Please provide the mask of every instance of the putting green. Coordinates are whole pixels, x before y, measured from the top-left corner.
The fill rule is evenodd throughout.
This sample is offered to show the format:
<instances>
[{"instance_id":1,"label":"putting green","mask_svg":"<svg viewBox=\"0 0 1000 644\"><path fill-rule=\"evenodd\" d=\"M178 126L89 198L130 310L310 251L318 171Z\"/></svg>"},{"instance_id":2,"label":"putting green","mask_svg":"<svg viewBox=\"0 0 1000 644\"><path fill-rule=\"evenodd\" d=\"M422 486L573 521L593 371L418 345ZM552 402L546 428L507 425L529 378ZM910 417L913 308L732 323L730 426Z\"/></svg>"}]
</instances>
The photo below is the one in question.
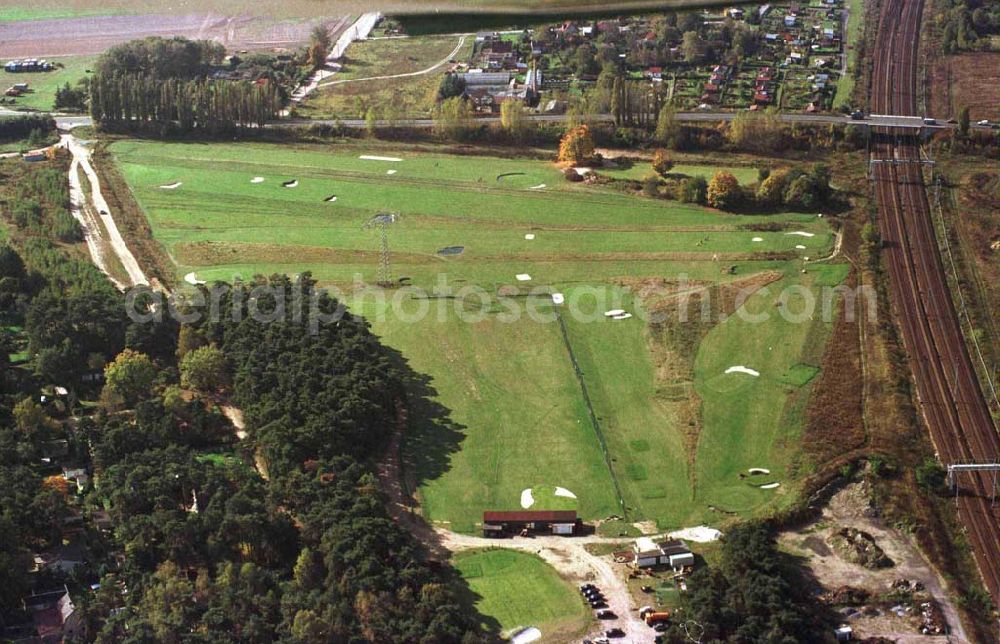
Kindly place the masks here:
<instances>
[{"instance_id":1,"label":"putting green","mask_svg":"<svg viewBox=\"0 0 1000 644\"><path fill-rule=\"evenodd\" d=\"M556 571L536 555L508 550L497 549L470 551L456 554L453 563L469 587L470 597L481 614L497 622L500 632L510 635L523 628L534 627L540 629L544 641L566 641L587 627L591 620L589 611L574 587L560 577Z\"/></svg>"}]
</instances>

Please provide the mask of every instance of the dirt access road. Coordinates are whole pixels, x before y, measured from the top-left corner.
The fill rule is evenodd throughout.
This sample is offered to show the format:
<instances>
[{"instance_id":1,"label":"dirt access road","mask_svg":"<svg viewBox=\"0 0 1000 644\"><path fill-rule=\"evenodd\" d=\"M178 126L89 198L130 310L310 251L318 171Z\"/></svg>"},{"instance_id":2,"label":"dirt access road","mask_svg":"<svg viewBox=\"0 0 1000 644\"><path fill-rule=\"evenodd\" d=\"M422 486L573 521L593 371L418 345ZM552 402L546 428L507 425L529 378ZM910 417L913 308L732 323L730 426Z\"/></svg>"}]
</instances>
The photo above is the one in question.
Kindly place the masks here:
<instances>
[{"instance_id":1,"label":"dirt access road","mask_svg":"<svg viewBox=\"0 0 1000 644\"><path fill-rule=\"evenodd\" d=\"M0 58L73 56L78 55L96 55L115 45L131 40L153 36L169 37L180 36L192 39L212 40L221 43L229 50L256 50L298 47L307 43L311 30L318 25L325 24L335 40L351 23L350 17L291 20L244 16L228 16L206 13L193 13L182 15L124 15L4 22L0 22Z\"/></svg>"},{"instance_id":2,"label":"dirt access road","mask_svg":"<svg viewBox=\"0 0 1000 644\"><path fill-rule=\"evenodd\" d=\"M67 148L73 157L69 171L69 177L72 214L81 225L90 254L96 266L105 273L120 290L137 285L148 285L149 281L135 257L129 249L116 224L101 190L100 180L90 161L91 150L86 147L70 133L60 134L60 146ZM112 251L128 275L129 283L123 284L112 276L108 269L108 260L104 253L105 244ZM90 185L91 191L89 195L85 194L79 174L82 169Z\"/></svg>"}]
</instances>

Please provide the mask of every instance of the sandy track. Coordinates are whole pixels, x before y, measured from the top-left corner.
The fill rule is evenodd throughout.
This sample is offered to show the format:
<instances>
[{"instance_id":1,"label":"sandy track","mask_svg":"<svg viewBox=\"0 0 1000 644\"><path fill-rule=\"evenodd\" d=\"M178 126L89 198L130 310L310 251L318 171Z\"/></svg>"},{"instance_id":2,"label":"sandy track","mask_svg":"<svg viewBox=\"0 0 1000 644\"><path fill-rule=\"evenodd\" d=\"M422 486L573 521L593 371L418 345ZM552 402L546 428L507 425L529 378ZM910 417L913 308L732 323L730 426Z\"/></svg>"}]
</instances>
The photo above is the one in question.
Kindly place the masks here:
<instances>
[{"instance_id":1,"label":"sandy track","mask_svg":"<svg viewBox=\"0 0 1000 644\"><path fill-rule=\"evenodd\" d=\"M71 213L81 226L89 253L93 262L119 290L123 290L127 287L111 274L102 248L103 242L101 226L88 202L82 186L79 175L80 164L78 158L74 155L69 171L70 197L70 204ZM68 139L70 135L61 135L62 144L68 146Z\"/></svg>"},{"instance_id":2,"label":"sandy track","mask_svg":"<svg viewBox=\"0 0 1000 644\"><path fill-rule=\"evenodd\" d=\"M193 39L207 39L220 42L230 49L268 49L280 47L298 47L308 42L309 33L317 25L326 23L336 37L348 24L347 18L294 21L244 16L233 17L207 13L193 13L184 15L123 15L9 22L0 22L0 57L96 55L117 44L134 39L150 36L181 36Z\"/></svg>"},{"instance_id":3,"label":"sandy track","mask_svg":"<svg viewBox=\"0 0 1000 644\"><path fill-rule=\"evenodd\" d=\"M71 134L62 134L61 139L62 143L73 155L69 176L72 198L75 191L77 200L83 196L83 201L76 201L74 208L82 214L88 210L88 205L96 211L101 223L107 234L107 242L118 258L129 277L130 285L148 285L149 282L135 257L129 249L110 213L110 209L102 193L100 181L90 162L90 151L86 148ZM94 225L94 221L87 222L85 218L81 223L84 227L87 243L95 264L107 274L106 266L100 254L100 243L98 239L102 233L101 227ZM81 168L91 185L91 193L88 200L82 189L77 172ZM119 282L115 281L116 286L122 286Z\"/></svg>"}]
</instances>

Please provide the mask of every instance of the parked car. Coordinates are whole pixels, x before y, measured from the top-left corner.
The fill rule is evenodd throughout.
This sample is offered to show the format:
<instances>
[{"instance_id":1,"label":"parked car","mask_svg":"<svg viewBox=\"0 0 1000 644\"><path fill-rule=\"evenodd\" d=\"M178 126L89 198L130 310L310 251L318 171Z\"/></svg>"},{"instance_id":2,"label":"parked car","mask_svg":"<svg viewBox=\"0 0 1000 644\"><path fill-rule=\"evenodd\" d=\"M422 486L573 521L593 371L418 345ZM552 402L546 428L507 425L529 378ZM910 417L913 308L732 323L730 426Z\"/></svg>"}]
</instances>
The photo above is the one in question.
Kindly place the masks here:
<instances>
[{"instance_id":1,"label":"parked car","mask_svg":"<svg viewBox=\"0 0 1000 644\"><path fill-rule=\"evenodd\" d=\"M603 609L608 607L607 603L602 600L593 600L589 602L592 609Z\"/></svg>"},{"instance_id":2,"label":"parked car","mask_svg":"<svg viewBox=\"0 0 1000 644\"><path fill-rule=\"evenodd\" d=\"M588 584L584 584L579 587L581 592L584 592L588 590L595 589L597 587L592 584L586 583Z\"/></svg>"},{"instance_id":3,"label":"parked car","mask_svg":"<svg viewBox=\"0 0 1000 644\"><path fill-rule=\"evenodd\" d=\"M654 591L653 587L646 585L642 586L641 587L641 591L644 593L653 593Z\"/></svg>"},{"instance_id":4,"label":"parked car","mask_svg":"<svg viewBox=\"0 0 1000 644\"><path fill-rule=\"evenodd\" d=\"M617 619L617 615L611 610L602 610L598 611L597 615L596 615L598 619L603 620L610 620Z\"/></svg>"},{"instance_id":5,"label":"parked car","mask_svg":"<svg viewBox=\"0 0 1000 644\"><path fill-rule=\"evenodd\" d=\"M990 125L990 121L988 119L984 119L977 122L977 125L982 126L988 126Z\"/></svg>"},{"instance_id":6,"label":"parked car","mask_svg":"<svg viewBox=\"0 0 1000 644\"><path fill-rule=\"evenodd\" d=\"M619 628L613 628L605 631L605 635L609 638L621 638L625 636L625 632Z\"/></svg>"},{"instance_id":7,"label":"parked car","mask_svg":"<svg viewBox=\"0 0 1000 644\"><path fill-rule=\"evenodd\" d=\"M865 116L864 112L860 110L856 110L851 113L850 118L853 120L864 120Z\"/></svg>"},{"instance_id":8,"label":"parked car","mask_svg":"<svg viewBox=\"0 0 1000 644\"><path fill-rule=\"evenodd\" d=\"M932 126L937 125L937 122L935 118L930 117L926 117L924 118L923 119L923 124L926 125Z\"/></svg>"}]
</instances>

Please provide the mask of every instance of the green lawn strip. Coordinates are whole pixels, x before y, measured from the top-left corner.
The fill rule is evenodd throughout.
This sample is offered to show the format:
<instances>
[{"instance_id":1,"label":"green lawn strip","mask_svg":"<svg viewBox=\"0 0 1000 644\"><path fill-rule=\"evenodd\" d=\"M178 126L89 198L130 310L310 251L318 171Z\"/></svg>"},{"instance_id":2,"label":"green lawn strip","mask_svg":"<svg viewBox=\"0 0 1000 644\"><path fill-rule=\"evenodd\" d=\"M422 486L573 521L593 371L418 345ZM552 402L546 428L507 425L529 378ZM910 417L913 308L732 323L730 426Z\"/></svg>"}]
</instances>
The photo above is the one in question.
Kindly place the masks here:
<instances>
[{"instance_id":1,"label":"green lawn strip","mask_svg":"<svg viewBox=\"0 0 1000 644\"><path fill-rule=\"evenodd\" d=\"M454 530L473 531L485 510L519 510L522 490L539 486L563 486L577 495L580 514L587 519L602 518L616 511L617 506L609 473L602 457L556 324L525 319L507 324L491 314L479 322L463 322L453 310L454 300L438 300L425 320L411 321L371 302L351 306L372 320L374 330L387 345L402 352L414 372L429 375L436 402L450 411L450 424L415 410L411 412L412 425L403 449L405 466L418 483L424 513L430 521L449 522Z\"/></svg>"},{"instance_id":2,"label":"green lawn strip","mask_svg":"<svg viewBox=\"0 0 1000 644\"><path fill-rule=\"evenodd\" d=\"M854 77L853 73L857 59L856 47L861 36L865 8L863 0L846 0L849 12L846 37L844 45L847 57L847 72L838 81L833 103L834 108L849 104L854 86Z\"/></svg>"},{"instance_id":3,"label":"green lawn strip","mask_svg":"<svg viewBox=\"0 0 1000 644\"><path fill-rule=\"evenodd\" d=\"M64 65L48 72L9 73L0 68L0 91L17 83L28 83L30 91L22 96L14 98L5 98L0 107L46 111L53 109L56 90L68 82L72 86L87 75L86 70L91 69L96 57L88 56L51 58L49 62Z\"/></svg>"},{"instance_id":4,"label":"green lawn strip","mask_svg":"<svg viewBox=\"0 0 1000 644\"><path fill-rule=\"evenodd\" d=\"M830 326L818 311L809 319L789 321L781 315L776 303L790 287L802 287L819 299L819 289L811 274L804 275L789 270L784 278L757 292L746 301L742 311L753 316L767 316L767 323L757 323L734 315L714 328L700 345L695 366L697 390L703 401L703 425L697 455L697 498L700 503L743 514L756 514L762 507L789 502L794 497L789 492L791 479L803 473L796 469L797 442L801 431L802 416L809 391L807 386L794 387L782 382L782 376L806 359L818 360ZM739 475L754 467L770 469L772 480L782 483L778 489L763 490L748 486ZM799 312L808 296L792 293L785 306L792 312ZM731 366L744 366L760 373L759 377L741 373L724 373ZM846 268L840 264L839 278L846 276Z\"/></svg>"},{"instance_id":5,"label":"green lawn strip","mask_svg":"<svg viewBox=\"0 0 1000 644\"><path fill-rule=\"evenodd\" d=\"M123 12L117 11L111 11L99 8L86 9L80 10L53 8L32 8L21 6L13 6L11 7L0 7L0 22L7 22L37 20L48 20L66 18L105 15Z\"/></svg>"},{"instance_id":6,"label":"green lawn strip","mask_svg":"<svg viewBox=\"0 0 1000 644\"><path fill-rule=\"evenodd\" d=\"M588 312L597 308L596 315L587 317L564 315L574 349L587 383L591 398L613 457L613 464L624 492L630 516L656 520L665 526L677 527L695 519L686 450L673 403L659 390L645 332L645 322L639 317L632 296L615 299L612 288L597 290L580 286L582 296L573 289L567 289L567 298L580 301L580 307ZM603 315L605 310L621 308L637 316L627 320L612 320Z\"/></svg>"},{"instance_id":7,"label":"green lawn strip","mask_svg":"<svg viewBox=\"0 0 1000 644\"><path fill-rule=\"evenodd\" d=\"M499 549L460 552L454 556L453 563L463 578L479 612L496 622L485 626L499 626L499 630L508 635L526 627L535 627L542 631L543 641L558 641L559 636L578 635L591 621L590 612L574 587L559 576L556 570L533 554Z\"/></svg>"}]
</instances>

